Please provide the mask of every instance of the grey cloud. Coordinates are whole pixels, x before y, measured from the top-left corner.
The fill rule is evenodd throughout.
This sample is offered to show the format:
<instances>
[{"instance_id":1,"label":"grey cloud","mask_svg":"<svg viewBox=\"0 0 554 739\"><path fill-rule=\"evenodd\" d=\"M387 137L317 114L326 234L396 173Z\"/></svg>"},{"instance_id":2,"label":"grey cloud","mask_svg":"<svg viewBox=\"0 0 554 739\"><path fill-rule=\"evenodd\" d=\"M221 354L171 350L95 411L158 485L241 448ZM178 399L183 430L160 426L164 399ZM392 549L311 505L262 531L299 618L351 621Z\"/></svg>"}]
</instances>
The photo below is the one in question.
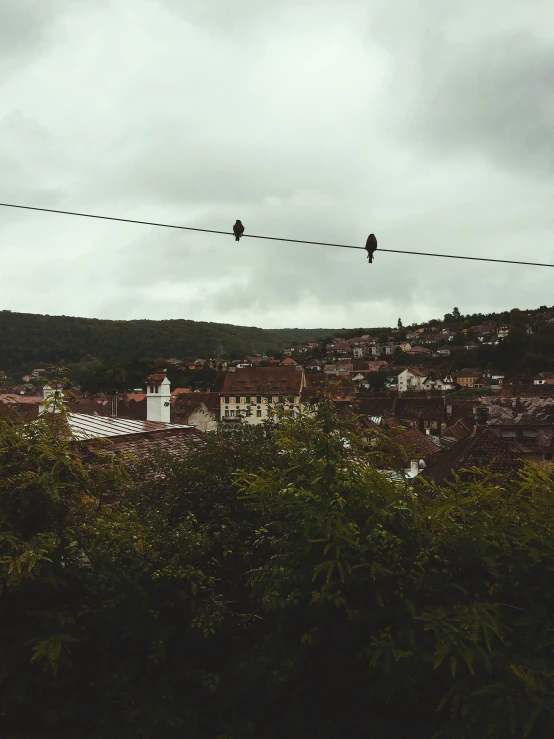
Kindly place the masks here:
<instances>
[{"instance_id":1,"label":"grey cloud","mask_svg":"<svg viewBox=\"0 0 554 739\"><path fill-rule=\"evenodd\" d=\"M443 150L458 149L480 152L488 156L499 166L527 170L541 174L551 175L554 171L554 139L552 133L552 122L554 118L554 44L543 44L528 34L517 34L512 36L484 41L479 47L469 46L461 57L448 54L432 69L425 67L426 78L417 120L421 131Z\"/></svg>"},{"instance_id":2,"label":"grey cloud","mask_svg":"<svg viewBox=\"0 0 554 739\"><path fill-rule=\"evenodd\" d=\"M37 16L35 34L41 64L19 65L23 48L4 53L11 70L0 94L0 200L229 231L236 217L245 222L246 232L362 246L369 232L377 233L380 248L551 261L552 185L542 174L552 162L544 127L550 101L546 86L553 32L545 21L549 6L539 1L525 19L519 3L491 1L490 19L473 0L463 4L404 1L401 14L389 1L255 3L251 0L172 3L167 0L122 0L109 6L90 2L52 5L56 13ZM6 210L0 214L0 251L4 262L22 254L29 268L21 280L0 272L1 306L16 310L118 318L187 318L266 326L369 326L441 316L457 304L463 312L548 304L551 293L549 271L378 252L370 268L362 251L230 237ZM519 102L531 115L502 115Z\"/></svg>"}]
</instances>

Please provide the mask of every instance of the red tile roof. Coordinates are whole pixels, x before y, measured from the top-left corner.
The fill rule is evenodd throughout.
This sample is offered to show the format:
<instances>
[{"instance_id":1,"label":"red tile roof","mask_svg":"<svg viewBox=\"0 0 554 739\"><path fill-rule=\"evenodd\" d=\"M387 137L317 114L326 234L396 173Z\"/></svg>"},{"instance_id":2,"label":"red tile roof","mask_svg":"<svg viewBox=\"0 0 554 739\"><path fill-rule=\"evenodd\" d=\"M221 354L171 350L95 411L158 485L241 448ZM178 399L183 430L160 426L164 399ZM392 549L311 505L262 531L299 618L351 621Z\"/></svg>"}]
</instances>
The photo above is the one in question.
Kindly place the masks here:
<instances>
[{"instance_id":1,"label":"red tile roof","mask_svg":"<svg viewBox=\"0 0 554 739\"><path fill-rule=\"evenodd\" d=\"M198 409L203 403L217 420L220 414L220 394L216 392L200 393L196 393L183 394L178 398L172 409L171 415L175 422L186 422L190 415Z\"/></svg>"},{"instance_id":2,"label":"red tile roof","mask_svg":"<svg viewBox=\"0 0 554 739\"><path fill-rule=\"evenodd\" d=\"M293 393L300 393L303 373L295 367L254 367L238 368L233 372L227 372L221 393L230 395L254 393L266 394Z\"/></svg>"},{"instance_id":3,"label":"red tile roof","mask_svg":"<svg viewBox=\"0 0 554 739\"><path fill-rule=\"evenodd\" d=\"M395 442L406 450L407 454L416 456L425 459L439 452L440 448L434 443L431 440L427 435L416 429L408 429L397 434L393 437Z\"/></svg>"},{"instance_id":4,"label":"red tile roof","mask_svg":"<svg viewBox=\"0 0 554 739\"><path fill-rule=\"evenodd\" d=\"M434 457L430 460L424 473L424 477L439 483L464 469L475 467L482 469L487 469L494 473L509 473L521 469L522 465L508 446L498 437L494 431L486 427L478 427L475 434L459 442L449 449Z\"/></svg>"},{"instance_id":5,"label":"red tile roof","mask_svg":"<svg viewBox=\"0 0 554 739\"><path fill-rule=\"evenodd\" d=\"M166 375L164 374L152 374L148 376L147 383L150 386L160 386L166 377Z\"/></svg>"}]
</instances>

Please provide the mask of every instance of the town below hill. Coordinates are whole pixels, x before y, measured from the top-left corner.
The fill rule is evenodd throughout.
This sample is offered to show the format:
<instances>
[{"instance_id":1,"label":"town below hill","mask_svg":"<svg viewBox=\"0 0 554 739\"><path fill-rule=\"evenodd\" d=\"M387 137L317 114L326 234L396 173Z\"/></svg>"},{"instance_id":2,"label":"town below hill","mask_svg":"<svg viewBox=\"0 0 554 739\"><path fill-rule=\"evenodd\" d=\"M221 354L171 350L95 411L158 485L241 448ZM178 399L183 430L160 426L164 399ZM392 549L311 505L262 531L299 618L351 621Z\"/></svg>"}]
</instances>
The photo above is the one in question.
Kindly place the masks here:
<instances>
[{"instance_id":1,"label":"town below hill","mask_svg":"<svg viewBox=\"0 0 554 739\"><path fill-rule=\"evenodd\" d=\"M499 457L510 463L520 458L531 461L550 462L554 451L554 310L543 308L533 312L511 311L501 322L461 316L456 309L442 321L404 328L400 319L395 329L379 329L371 332L343 331L324 339L290 344L281 351L270 354L258 352L235 357L210 357L184 358L162 356L154 359L127 359L108 364L94 358L66 366L34 367L21 376L3 371L0 376L0 414L19 422L29 421L44 413L51 392L64 398L75 422L88 429L91 415L99 432L99 418L104 418L189 427L200 433L243 425L259 426L282 412L297 418L313 411L324 394L340 409L358 414L367 428L378 428L394 435L399 428L409 435L403 440L424 465L435 453L463 449L480 425L480 461ZM477 415L486 412L485 420L479 425ZM125 437L127 426L123 423L121 434Z\"/></svg>"},{"instance_id":2,"label":"town below hill","mask_svg":"<svg viewBox=\"0 0 554 739\"><path fill-rule=\"evenodd\" d=\"M347 329L326 333L327 329L292 329L272 330L188 321L109 321L0 312L0 388L2 392L29 395L41 392L41 376L47 374L48 366L58 360L65 363L74 385L87 394L132 391L143 387L146 376L159 369L165 369L173 387L186 387L193 391L220 391L229 367L270 367L288 363L302 366L306 372L337 376L353 384L352 392L364 394L387 389L400 392L469 390L498 391L501 382L540 383L554 370L554 308L542 306L534 310L487 314L462 315L456 307L442 319L404 327L400 318L395 328Z\"/></svg>"}]
</instances>

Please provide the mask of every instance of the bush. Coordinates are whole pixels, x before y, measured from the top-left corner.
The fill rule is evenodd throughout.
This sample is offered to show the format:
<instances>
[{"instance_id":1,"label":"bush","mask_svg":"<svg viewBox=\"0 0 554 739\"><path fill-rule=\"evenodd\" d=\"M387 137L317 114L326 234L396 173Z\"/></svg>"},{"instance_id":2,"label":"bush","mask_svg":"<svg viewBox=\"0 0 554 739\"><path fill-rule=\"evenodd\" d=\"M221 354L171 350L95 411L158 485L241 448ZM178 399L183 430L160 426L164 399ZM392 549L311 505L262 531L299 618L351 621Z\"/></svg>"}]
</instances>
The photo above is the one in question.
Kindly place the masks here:
<instances>
[{"instance_id":1,"label":"bush","mask_svg":"<svg viewBox=\"0 0 554 739\"><path fill-rule=\"evenodd\" d=\"M292 421L285 413L278 424L207 434L185 460L165 455L144 462L83 465L74 442L63 433L63 419L16 428L0 420L0 518L3 584L0 633L2 688L1 735L15 739L40 739L44 737L242 739L370 737L449 737L546 737L553 731L554 661L552 656L554 597L548 586L554 567L554 493L550 469L527 466L516 480L481 472L469 482L456 481L430 496L378 473L385 451L378 434L370 440L360 436L352 420L337 416L331 402L321 400L317 414Z\"/></svg>"}]
</instances>

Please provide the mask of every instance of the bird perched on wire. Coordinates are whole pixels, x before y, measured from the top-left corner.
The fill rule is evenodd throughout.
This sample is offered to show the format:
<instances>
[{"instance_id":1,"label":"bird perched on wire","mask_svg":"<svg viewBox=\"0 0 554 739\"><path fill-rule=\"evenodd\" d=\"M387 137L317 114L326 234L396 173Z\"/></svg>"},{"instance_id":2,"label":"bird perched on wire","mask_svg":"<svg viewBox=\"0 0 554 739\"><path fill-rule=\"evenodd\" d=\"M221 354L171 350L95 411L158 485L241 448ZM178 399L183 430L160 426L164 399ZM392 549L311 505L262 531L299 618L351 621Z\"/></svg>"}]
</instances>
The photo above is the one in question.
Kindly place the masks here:
<instances>
[{"instance_id":1,"label":"bird perched on wire","mask_svg":"<svg viewBox=\"0 0 554 739\"><path fill-rule=\"evenodd\" d=\"M374 234L370 234L367 239L365 248L367 252L368 256L368 263L372 263L373 259L373 255L377 248L377 240Z\"/></svg>"},{"instance_id":2,"label":"bird perched on wire","mask_svg":"<svg viewBox=\"0 0 554 739\"><path fill-rule=\"evenodd\" d=\"M235 236L235 241L239 241L241 236L243 235L245 229L241 221L237 220L233 227L233 232Z\"/></svg>"}]
</instances>

